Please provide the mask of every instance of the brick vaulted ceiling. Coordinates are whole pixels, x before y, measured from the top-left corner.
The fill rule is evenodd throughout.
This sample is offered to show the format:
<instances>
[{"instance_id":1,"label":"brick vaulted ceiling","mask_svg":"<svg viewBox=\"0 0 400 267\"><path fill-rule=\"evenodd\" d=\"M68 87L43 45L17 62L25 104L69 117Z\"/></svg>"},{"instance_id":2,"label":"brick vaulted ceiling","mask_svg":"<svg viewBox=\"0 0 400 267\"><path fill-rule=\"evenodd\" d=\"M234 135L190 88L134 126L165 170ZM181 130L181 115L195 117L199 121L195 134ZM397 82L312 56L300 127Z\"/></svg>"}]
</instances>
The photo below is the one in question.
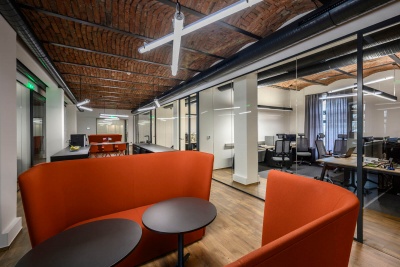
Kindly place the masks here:
<instances>
[{"instance_id":1,"label":"brick vaulted ceiling","mask_svg":"<svg viewBox=\"0 0 400 267\"><path fill-rule=\"evenodd\" d=\"M16 0L17 7L28 23L48 54L64 80L78 101L89 98L91 108L113 108L131 110L139 107L184 81L188 80L198 73L206 70L216 62L230 57L247 44L255 42L268 36L293 17L321 6L326 1L308 0L283 0L279 1L265 0L244 10L183 37L182 42L178 74L172 77L170 65L172 60L172 44L170 43L143 54L138 53L138 49L145 42L150 42L173 32L172 21L175 10L176 1L162 0ZM234 0L215 1L207 0L179 0L185 15L185 26L238 1ZM305 87L313 76L301 81ZM293 84L278 84L276 86L290 88ZM336 76L345 75L337 70Z\"/></svg>"}]
</instances>

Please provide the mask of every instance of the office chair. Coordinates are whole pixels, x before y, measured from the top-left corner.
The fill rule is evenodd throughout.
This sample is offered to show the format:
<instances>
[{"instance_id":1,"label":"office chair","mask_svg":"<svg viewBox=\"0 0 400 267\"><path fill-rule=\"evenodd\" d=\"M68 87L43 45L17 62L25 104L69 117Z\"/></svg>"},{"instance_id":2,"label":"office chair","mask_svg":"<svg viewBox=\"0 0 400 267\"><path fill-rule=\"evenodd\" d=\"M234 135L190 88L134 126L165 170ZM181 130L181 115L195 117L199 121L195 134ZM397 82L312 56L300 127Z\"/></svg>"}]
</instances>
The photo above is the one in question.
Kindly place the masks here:
<instances>
[{"instance_id":1,"label":"office chair","mask_svg":"<svg viewBox=\"0 0 400 267\"><path fill-rule=\"evenodd\" d=\"M319 160L320 158L331 157L332 155L328 153L327 152L325 146L323 142L323 140L317 139L316 141L315 139L315 144L317 149L318 155Z\"/></svg>"},{"instance_id":2,"label":"office chair","mask_svg":"<svg viewBox=\"0 0 400 267\"><path fill-rule=\"evenodd\" d=\"M300 160L295 162L298 164L307 163L311 166L311 162L303 160L305 159L303 158L311 158L312 155L310 151L309 150L309 145L308 138L304 137L304 134L298 134L299 136L299 138L297 138L296 145L296 154L300 159Z\"/></svg>"},{"instance_id":3,"label":"office chair","mask_svg":"<svg viewBox=\"0 0 400 267\"><path fill-rule=\"evenodd\" d=\"M273 161L277 163L278 167L280 167L281 171L285 166L289 170L291 165L290 152L290 140L276 140L275 142L275 146L274 155L272 158Z\"/></svg>"},{"instance_id":4,"label":"office chair","mask_svg":"<svg viewBox=\"0 0 400 267\"><path fill-rule=\"evenodd\" d=\"M338 134L338 139L335 140L333 154L345 154L347 151L347 135L345 134Z\"/></svg>"}]
</instances>

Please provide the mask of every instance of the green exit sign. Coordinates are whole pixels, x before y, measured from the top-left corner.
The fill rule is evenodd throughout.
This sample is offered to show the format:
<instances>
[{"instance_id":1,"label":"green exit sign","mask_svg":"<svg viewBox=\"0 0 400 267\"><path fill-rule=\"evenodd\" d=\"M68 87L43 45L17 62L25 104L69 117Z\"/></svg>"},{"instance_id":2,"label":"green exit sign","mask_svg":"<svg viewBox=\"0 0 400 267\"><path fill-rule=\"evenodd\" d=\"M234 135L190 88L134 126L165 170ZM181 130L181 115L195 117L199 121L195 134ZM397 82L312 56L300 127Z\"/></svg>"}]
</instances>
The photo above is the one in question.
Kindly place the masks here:
<instances>
[{"instance_id":1,"label":"green exit sign","mask_svg":"<svg viewBox=\"0 0 400 267\"><path fill-rule=\"evenodd\" d=\"M29 89L34 90L35 89L35 85L33 83L29 82L28 82L24 85Z\"/></svg>"}]
</instances>

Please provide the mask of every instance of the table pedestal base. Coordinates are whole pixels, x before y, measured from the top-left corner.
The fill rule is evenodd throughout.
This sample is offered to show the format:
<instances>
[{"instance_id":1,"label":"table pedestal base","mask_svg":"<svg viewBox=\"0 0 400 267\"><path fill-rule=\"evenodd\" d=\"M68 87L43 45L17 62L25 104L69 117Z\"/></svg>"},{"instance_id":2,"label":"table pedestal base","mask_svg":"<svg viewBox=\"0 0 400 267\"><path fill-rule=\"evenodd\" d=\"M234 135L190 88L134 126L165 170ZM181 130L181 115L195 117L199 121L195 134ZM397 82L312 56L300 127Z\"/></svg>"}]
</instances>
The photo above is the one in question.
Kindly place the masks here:
<instances>
[{"instance_id":1,"label":"table pedestal base","mask_svg":"<svg viewBox=\"0 0 400 267\"><path fill-rule=\"evenodd\" d=\"M190 255L190 253L187 253L187 254L183 256L184 250L184 242L183 233L179 233L178 236L178 262L176 266L179 267L183 267L185 262L187 261Z\"/></svg>"}]
</instances>

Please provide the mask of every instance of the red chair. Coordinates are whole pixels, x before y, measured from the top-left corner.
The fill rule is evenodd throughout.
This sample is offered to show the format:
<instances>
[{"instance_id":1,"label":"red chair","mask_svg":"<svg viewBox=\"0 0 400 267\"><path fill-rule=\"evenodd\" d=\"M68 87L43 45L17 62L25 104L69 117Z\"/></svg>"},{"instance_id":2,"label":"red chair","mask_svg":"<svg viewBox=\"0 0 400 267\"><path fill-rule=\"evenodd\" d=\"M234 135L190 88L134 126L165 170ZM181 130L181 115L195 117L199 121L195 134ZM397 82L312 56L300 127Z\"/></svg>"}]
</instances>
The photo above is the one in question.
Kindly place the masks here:
<instances>
[{"instance_id":1,"label":"red chair","mask_svg":"<svg viewBox=\"0 0 400 267\"><path fill-rule=\"evenodd\" d=\"M355 195L349 191L336 185L292 174L271 170L268 175L262 236L262 247L226 266L231 267L242 266L303 267L343 267L348 265L359 208L359 202Z\"/></svg>"}]
</instances>

